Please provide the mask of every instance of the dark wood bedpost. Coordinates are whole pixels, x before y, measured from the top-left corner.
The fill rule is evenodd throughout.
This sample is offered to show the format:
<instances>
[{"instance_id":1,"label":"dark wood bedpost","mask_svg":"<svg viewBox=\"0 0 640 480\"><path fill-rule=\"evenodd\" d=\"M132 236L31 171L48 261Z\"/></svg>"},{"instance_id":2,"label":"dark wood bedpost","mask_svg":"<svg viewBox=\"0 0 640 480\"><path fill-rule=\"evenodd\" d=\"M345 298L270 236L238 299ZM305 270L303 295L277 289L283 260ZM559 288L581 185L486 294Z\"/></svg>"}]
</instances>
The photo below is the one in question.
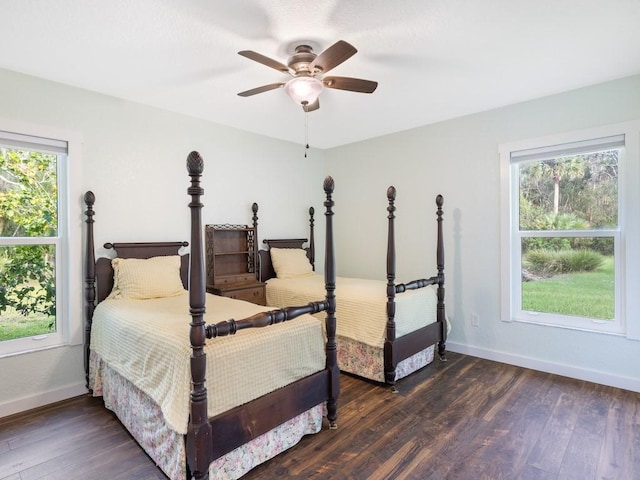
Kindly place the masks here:
<instances>
[{"instance_id":1,"label":"dark wood bedpost","mask_svg":"<svg viewBox=\"0 0 640 480\"><path fill-rule=\"evenodd\" d=\"M384 366L385 382L393 387L395 383L395 373L396 364L393 357L393 343L396 339L395 316L395 299L396 289L395 285L396 265L395 240L395 228L394 224L395 216L395 206L396 190L394 186L390 186L387 191L388 205L387 209L388 213L388 231L387 254L387 315L386 338L384 346Z\"/></svg>"},{"instance_id":2,"label":"dark wood bedpost","mask_svg":"<svg viewBox=\"0 0 640 480\"><path fill-rule=\"evenodd\" d=\"M84 196L84 201L87 208L85 212L87 225L86 234L85 277L85 298L86 304L85 317L84 362L86 382L86 386L89 390L89 365L90 343L91 328L93 315L95 308L96 290L95 286L96 272L95 252L94 239L93 219L94 213L93 206L95 202L95 196L92 191L87 191Z\"/></svg>"},{"instance_id":3,"label":"dark wood bedpost","mask_svg":"<svg viewBox=\"0 0 640 480\"><path fill-rule=\"evenodd\" d=\"M253 246L253 267L255 274L256 280L260 281L260 269L258 247L258 218L257 214L258 210L258 205L255 201L252 205L252 223L254 231Z\"/></svg>"},{"instance_id":4,"label":"dark wood bedpost","mask_svg":"<svg viewBox=\"0 0 640 480\"><path fill-rule=\"evenodd\" d=\"M206 364L206 356L204 349L206 336L204 319L205 307L205 278L202 233L201 211L203 206L200 200L204 192L200 185L200 180L204 166L203 160L198 152L192 151L187 158L187 167L188 173L191 178L191 185L187 190L192 199L189 205L191 212L191 241L189 280L189 301L192 320L190 324L190 341L192 349L191 362L192 389L190 396L190 415L187 435L186 439L187 461L189 471L193 479L204 480L209 479L209 466L212 457L211 450L212 433L208 418L207 403L207 391L205 386Z\"/></svg>"},{"instance_id":5,"label":"dark wood bedpost","mask_svg":"<svg viewBox=\"0 0 640 480\"><path fill-rule=\"evenodd\" d=\"M309 250L309 259L312 266L313 271L315 271L315 251L314 228L314 216L315 210L312 205L309 209L309 223L310 227Z\"/></svg>"},{"instance_id":6,"label":"dark wood bedpost","mask_svg":"<svg viewBox=\"0 0 640 480\"><path fill-rule=\"evenodd\" d=\"M325 267L324 271L325 277L326 301L328 306L325 323L327 336L326 355L326 367L330 372L329 393L327 403L327 416L331 429L337 429L337 403L340 387L340 373L337 361L336 324L335 312L336 308L335 290L336 280L335 257L333 234L333 209L334 203L332 196L335 184L332 177L326 176L323 185L327 200L324 202L326 221Z\"/></svg>"},{"instance_id":7,"label":"dark wood bedpost","mask_svg":"<svg viewBox=\"0 0 640 480\"><path fill-rule=\"evenodd\" d=\"M439 194L436 198L437 212L437 246L436 250L437 262L437 321L440 322L441 332L441 339L438 344L438 353L441 360L446 361L445 353L447 333L447 325L445 315L445 306L444 302L445 294L444 258L443 229L443 196Z\"/></svg>"}]
</instances>

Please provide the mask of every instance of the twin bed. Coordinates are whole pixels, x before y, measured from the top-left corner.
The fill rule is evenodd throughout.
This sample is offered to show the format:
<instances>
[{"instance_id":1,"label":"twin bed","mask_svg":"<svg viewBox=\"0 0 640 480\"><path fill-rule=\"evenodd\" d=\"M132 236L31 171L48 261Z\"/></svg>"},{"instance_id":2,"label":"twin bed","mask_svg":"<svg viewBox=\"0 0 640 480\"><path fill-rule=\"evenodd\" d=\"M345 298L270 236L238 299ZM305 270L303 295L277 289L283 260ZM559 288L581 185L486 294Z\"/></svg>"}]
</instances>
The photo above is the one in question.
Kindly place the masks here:
<instances>
[{"instance_id":1,"label":"twin bed","mask_svg":"<svg viewBox=\"0 0 640 480\"><path fill-rule=\"evenodd\" d=\"M340 277L336 279L337 354L339 367L343 371L389 385L395 390L395 382L433 361L436 343L440 358L445 361L445 344L448 331L444 302L444 254L442 224L443 210L443 196L436 196L437 236L436 253L437 275L396 285L395 212L396 189L392 186L387 190L388 208L387 281L368 280ZM322 277L314 272L315 243L314 238L314 207L309 209L310 234L308 248L302 248L307 238L263 240L268 249L259 251L261 281L266 282L267 305L279 307L289 304L305 303L322 292Z\"/></svg>"},{"instance_id":2,"label":"twin bed","mask_svg":"<svg viewBox=\"0 0 640 480\"><path fill-rule=\"evenodd\" d=\"M204 164L197 151L187 157L191 219L190 242L134 243L105 244L105 248L116 250L117 258L96 258L94 240L94 196L92 192L85 193L86 223L85 295L87 307L85 364L88 386L95 396L103 396L106 407L111 409L158 466L172 479L238 478L254 467L294 445L305 435L319 432L325 415L330 428L336 428L339 370L337 366L335 300L335 266L333 250L332 207L333 180L328 176L324 183L326 215L326 243L324 289L321 295L298 306L273 309L206 293L201 216L203 191L200 182ZM316 317L321 311L325 320L321 323ZM189 254L180 254L188 246Z\"/></svg>"}]
</instances>

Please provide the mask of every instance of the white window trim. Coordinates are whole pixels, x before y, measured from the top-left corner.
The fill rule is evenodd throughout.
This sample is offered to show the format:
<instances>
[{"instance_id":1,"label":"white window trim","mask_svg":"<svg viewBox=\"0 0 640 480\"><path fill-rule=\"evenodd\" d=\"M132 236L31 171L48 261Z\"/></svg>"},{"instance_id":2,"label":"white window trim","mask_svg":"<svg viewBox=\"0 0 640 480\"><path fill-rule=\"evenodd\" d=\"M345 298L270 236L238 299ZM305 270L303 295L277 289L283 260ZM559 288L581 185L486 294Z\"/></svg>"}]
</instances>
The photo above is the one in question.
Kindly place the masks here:
<instances>
[{"instance_id":1,"label":"white window trim","mask_svg":"<svg viewBox=\"0 0 640 480\"><path fill-rule=\"evenodd\" d=\"M13 120L0 117L0 130L38 137L57 139L68 142L66 177L58 178L60 189L67 188L66 202L59 203L59 230L64 228L68 241L57 248L56 253L61 255L63 268L56 270L56 282L62 284L64 293L58 306L57 319L60 336L54 335L49 338L42 336L42 341L31 338L11 340L0 343L0 358L51 348L80 345L84 340L83 292L82 245L82 200L81 179L82 151L83 138L79 133L56 128Z\"/></svg>"},{"instance_id":2,"label":"white window trim","mask_svg":"<svg viewBox=\"0 0 640 480\"><path fill-rule=\"evenodd\" d=\"M619 307L620 329L616 332L607 332L600 329L583 328L587 330L601 333L622 334L631 339L640 340L640 296L635 292L640 292L640 209L636 207L640 204L640 120L598 127L504 144L499 145L501 190L501 312L501 320L506 322L523 321L513 317L515 301L512 294L512 285L514 281L520 281L520 272L514 272L511 261L515 242L512 242L512 224L514 216L513 208L518 208L511 204L512 192L512 179L511 152L526 150L552 145L558 145L617 135L625 135L625 157L621 163L619 174L619 228L621 233L616 242L616 271L625 265L617 300ZM554 323L554 327L563 327ZM545 324L537 321L534 323Z\"/></svg>"}]
</instances>

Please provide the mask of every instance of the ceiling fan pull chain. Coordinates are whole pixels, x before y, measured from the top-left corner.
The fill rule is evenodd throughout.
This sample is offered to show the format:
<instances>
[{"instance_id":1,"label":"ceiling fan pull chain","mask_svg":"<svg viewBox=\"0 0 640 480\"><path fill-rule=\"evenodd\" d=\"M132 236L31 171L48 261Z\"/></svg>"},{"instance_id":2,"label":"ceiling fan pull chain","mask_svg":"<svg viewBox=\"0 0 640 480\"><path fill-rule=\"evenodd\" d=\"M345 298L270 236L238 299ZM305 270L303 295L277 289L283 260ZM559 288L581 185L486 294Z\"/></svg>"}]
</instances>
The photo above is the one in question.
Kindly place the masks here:
<instances>
[{"instance_id":1,"label":"ceiling fan pull chain","mask_svg":"<svg viewBox=\"0 0 640 480\"><path fill-rule=\"evenodd\" d=\"M309 150L308 135L308 111L305 111L305 150L304 157L307 158L307 151Z\"/></svg>"}]
</instances>

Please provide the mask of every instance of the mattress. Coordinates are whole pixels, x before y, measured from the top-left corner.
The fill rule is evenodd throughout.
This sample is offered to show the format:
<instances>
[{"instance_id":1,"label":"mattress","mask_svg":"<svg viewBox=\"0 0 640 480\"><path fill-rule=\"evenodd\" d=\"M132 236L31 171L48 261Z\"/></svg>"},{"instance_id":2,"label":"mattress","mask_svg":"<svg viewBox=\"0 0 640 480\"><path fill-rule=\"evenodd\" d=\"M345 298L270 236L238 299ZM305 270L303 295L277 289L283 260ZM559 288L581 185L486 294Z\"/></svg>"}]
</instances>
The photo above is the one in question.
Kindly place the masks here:
<instances>
[{"instance_id":1,"label":"mattress","mask_svg":"<svg viewBox=\"0 0 640 480\"><path fill-rule=\"evenodd\" d=\"M386 307L387 298L386 293L387 285L384 281L343 277L336 277L336 291L335 289L337 329L336 334L377 348L383 347L386 337L387 312ZM406 291L395 296L395 306L396 337L400 337L436 321L436 311L437 299L435 290L431 286L419 289ZM266 292L267 304L276 307L282 307L288 305L304 305L324 295L324 276L319 274L286 279L280 278L272 278L267 281ZM325 313L315 314L320 318L324 318Z\"/></svg>"}]
</instances>

